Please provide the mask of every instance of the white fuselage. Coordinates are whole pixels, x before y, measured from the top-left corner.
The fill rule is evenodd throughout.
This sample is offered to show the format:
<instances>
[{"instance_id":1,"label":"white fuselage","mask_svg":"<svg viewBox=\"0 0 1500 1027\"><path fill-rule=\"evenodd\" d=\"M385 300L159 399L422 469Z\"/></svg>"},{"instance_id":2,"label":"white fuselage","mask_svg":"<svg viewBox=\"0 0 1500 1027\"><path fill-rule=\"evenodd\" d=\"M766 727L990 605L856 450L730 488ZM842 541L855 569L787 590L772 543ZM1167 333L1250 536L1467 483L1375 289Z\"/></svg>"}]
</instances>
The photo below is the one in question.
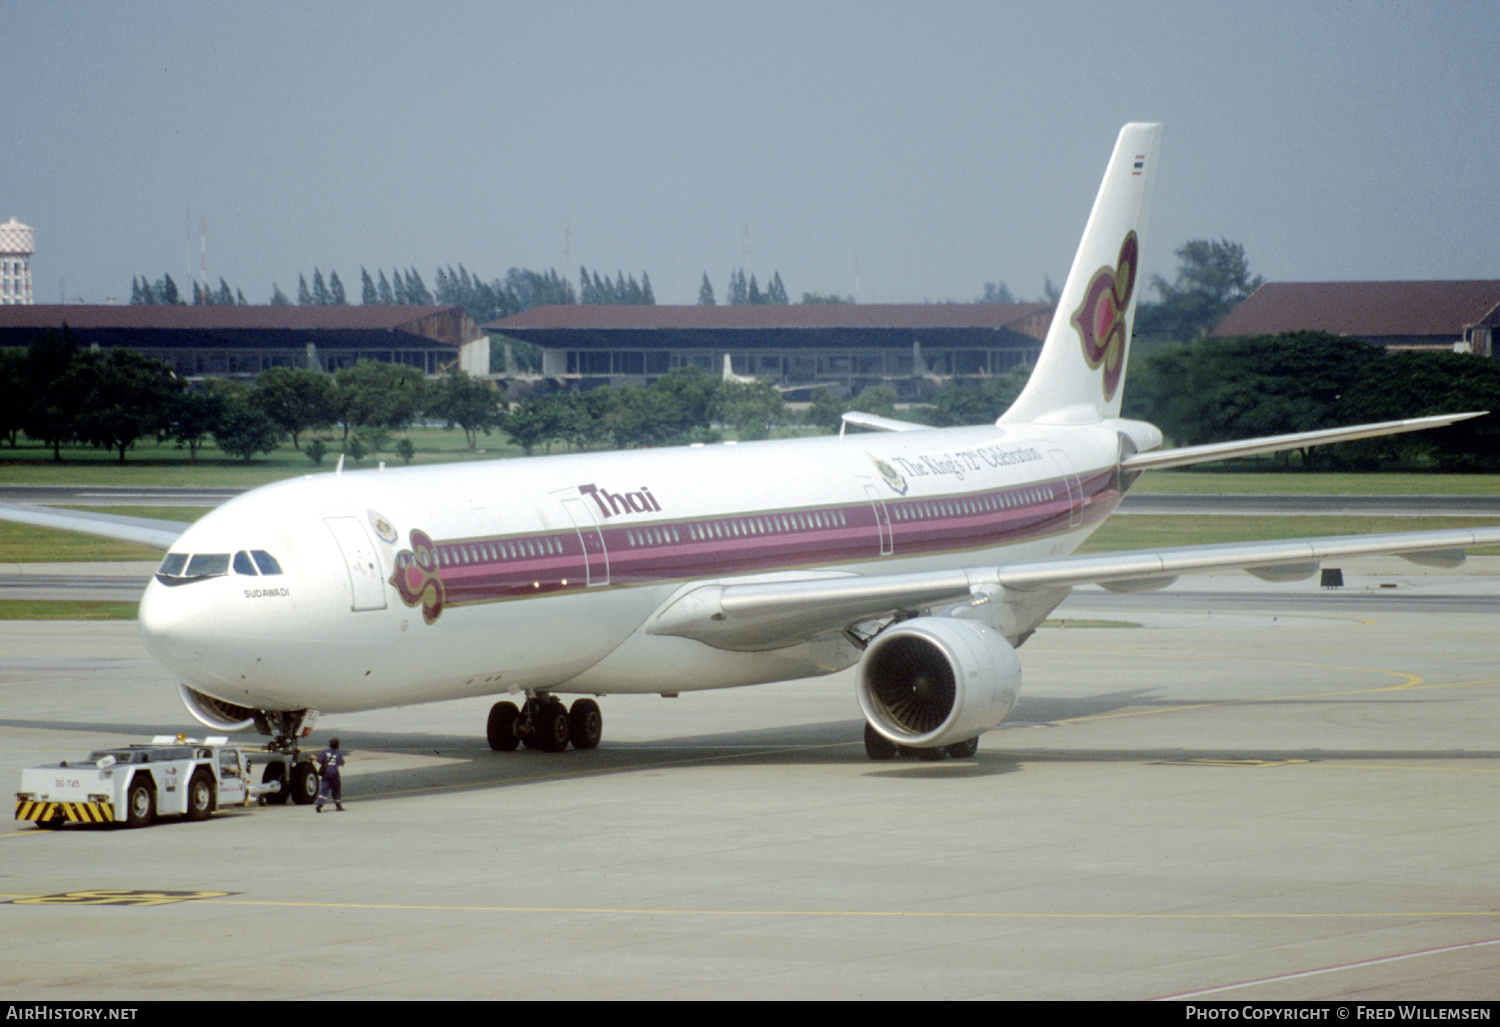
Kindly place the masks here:
<instances>
[{"instance_id":1,"label":"white fuselage","mask_svg":"<svg viewBox=\"0 0 1500 1027\"><path fill-rule=\"evenodd\" d=\"M237 706L339 712L524 690L586 693L686 691L786 679L840 670L858 659L858 647L841 635L770 652L726 652L686 638L653 636L642 629L654 612L689 584L980 566L1070 553L1120 501L1118 421L1081 427L993 426L514 460L314 475L254 490L222 506L184 533L141 602L140 627L149 651L193 688Z\"/></svg>"}]
</instances>

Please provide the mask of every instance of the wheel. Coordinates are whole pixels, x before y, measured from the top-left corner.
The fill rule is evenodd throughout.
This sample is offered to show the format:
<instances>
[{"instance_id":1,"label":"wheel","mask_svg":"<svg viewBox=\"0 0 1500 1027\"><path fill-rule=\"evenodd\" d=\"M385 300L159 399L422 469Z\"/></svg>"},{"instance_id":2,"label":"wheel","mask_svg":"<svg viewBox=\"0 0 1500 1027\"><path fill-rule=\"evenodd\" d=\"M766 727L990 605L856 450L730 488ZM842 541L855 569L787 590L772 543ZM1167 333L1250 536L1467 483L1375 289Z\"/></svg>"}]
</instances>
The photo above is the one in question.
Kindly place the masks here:
<instances>
[{"instance_id":1,"label":"wheel","mask_svg":"<svg viewBox=\"0 0 1500 1027\"><path fill-rule=\"evenodd\" d=\"M285 779L285 766L280 763L267 764L262 776L262 784L268 784L274 782L279 785L278 790L264 793L261 797L262 803L270 805L284 805L292 797Z\"/></svg>"},{"instance_id":2,"label":"wheel","mask_svg":"<svg viewBox=\"0 0 1500 1027\"><path fill-rule=\"evenodd\" d=\"M594 700L585 698L575 701L569 712L569 740L575 749L584 750L597 748L602 737L602 713L598 705Z\"/></svg>"},{"instance_id":3,"label":"wheel","mask_svg":"<svg viewBox=\"0 0 1500 1027\"><path fill-rule=\"evenodd\" d=\"M155 791L153 783L148 777L139 776L132 780L127 795L126 826L132 828L144 826L155 818Z\"/></svg>"},{"instance_id":4,"label":"wheel","mask_svg":"<svg viewBox=\"0 0 1500 1027\"><path fill-rule=\"evenodd\" d=\"M201 768L193 773L188 788L188 798L187 815L190 820L199 821L208 819L215 809L216 801L214 785L208 773Z\"/></svg>"},{"instance_id":5,"label":"wheel","mask_svg":"<svg viewBox=\"0 0 1500 1027\"><path fill-rule=\"evenodd\" d=\"M868 758L875 761L882 761L894 759L897 754L897 746L878 732L867 721L864 731L864 742L866 753Z\"/></svg>"},{"instance_id":6,"label":"wheel","mask_svg":"<svg viewBox=\"0 0 1500 1027\"><path fill-rule=\"evenodd\" d=\"M298 805L312 804L317 798L320 787L320 781L316 768L311 762L304 761L294 764L291 773L291 800Z\"/></svg>"},{"instance_id":7,"label":"wheel","mask_svg":"<svg viewBox=\"0 0 1500 1027\"><path fill-rule=\"evenodd\" d=\"M979 746L979 738L977 736L966 741L952 744L947 747L947 752L949 756L960 759L971 758L976 754Z\"/></svg>"},{"instance_id":8,"label":"wheel","mask_svg":"<svg viewBox=\"0 0 1500 1027\"><path fill-rule=\"evenodd\" d=\"M520 717L520 711L514 703L506 701L494 704L489 713L487 725L487 739L490 748L495 751L512 751L516 749L520 740L516 732L517 723Z\"/></svg>"},{"instance_id":9,"label":"wheel","mask_svg":"<svg viewBox=\"0 0 1500 1027\"><path fill-rule=\"evenodd\" d=\"M537 741L537 747L546 752L560 752L566 749L569 739L569 718L567 709L559 700L553 699L542 704L534 717L534 731Z\"/></svg>"}]
</instances>

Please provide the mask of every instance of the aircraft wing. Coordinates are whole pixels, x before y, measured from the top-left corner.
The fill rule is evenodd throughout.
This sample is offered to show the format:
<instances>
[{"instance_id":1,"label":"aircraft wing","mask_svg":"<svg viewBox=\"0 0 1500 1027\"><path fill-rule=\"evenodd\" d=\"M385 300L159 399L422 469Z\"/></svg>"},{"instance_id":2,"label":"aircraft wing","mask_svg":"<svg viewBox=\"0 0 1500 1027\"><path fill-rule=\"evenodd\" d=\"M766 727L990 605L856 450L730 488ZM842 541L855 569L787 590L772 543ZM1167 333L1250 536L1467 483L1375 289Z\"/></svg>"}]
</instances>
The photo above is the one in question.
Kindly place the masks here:
<instances>
[{"instance_id":1,"label":"aircraft wing","mask_svg":"<svg viewBox=\"0 0 1500 1027\"><path fill-rule=\"evenodd\" d=\"M22 504L0 503L0 520L70 531L141 544L166 551L191 524L184 522L69 510Z\"/></svg>"},{"instance_id":2,"label":"aircraft wing","mask_svg":"<svg viewBox=\"0 0 1500 1027\"><path fill-rule=\"evenodd\" d=\"M1451 567L1462 561L1466 548L1500 544L1500 527L1246 542L1084 555L989 567L883 576L849 576L747 583L705 582L678 593L647 622L648 633L691 638L723 650L758 651L779 648L845 629L866 620L963 603L1004 601L1005 592L1028 592L1096 583L1116 591L1144 591L1162 587L1184 574L1239 569L1276 582L1310 577L1324 559L1370 555L1400 555L1415 562Z\"/></svg>"}]
</instances>

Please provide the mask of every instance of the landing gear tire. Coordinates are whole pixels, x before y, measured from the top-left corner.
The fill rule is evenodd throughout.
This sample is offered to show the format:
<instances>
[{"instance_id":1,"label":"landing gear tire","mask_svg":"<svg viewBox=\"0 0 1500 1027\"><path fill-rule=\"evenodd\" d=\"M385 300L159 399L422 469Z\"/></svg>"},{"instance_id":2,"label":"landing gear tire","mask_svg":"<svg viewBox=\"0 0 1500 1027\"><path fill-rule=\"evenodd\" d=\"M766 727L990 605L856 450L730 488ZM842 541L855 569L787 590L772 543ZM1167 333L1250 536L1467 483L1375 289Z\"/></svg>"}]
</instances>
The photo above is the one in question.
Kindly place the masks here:
<instances>
[{"instance_id":1,"label":"landing gear tire","mask_svg":"<svg viewBox=\"0 0 1500 1027\"><path fill-rule=\"evenodd\" d=\"M303 761L295 764L291 771L291 800L298 805L312 804L317 798L320 787L319 777L316 769L311 762Z\"/></svg>"},{"instance_id":2,"label":"landing gear tire","mask_svg":"<svg viewBox=\"0 0 1500 1027\"><path fill-rule=\"evenodd\" d=\"M150 823L155 818L155 790L151 781L143 776L133 779L127 794L126 826L132 828L141 827Z\"/></svg>"},{"instance_id":3,"label":"landing gear tire","mask_svg":"<svg viewBox=\"0 0 1500 1027\"><path fill-rule=\"evenodd\" d=\"M867 756L871 761L884 761L894 759L899 751L897 746L878 732L867 722L864 729L864 743Z\"/></svg>"},{"instance_id":4,"label":"landing gear tire","mask_svg":"<svg viewBox=\"0 0 1500 1027\"><path fill-rule=\"evenodd\" d=\"M599 745L602 737L602 714L597 703L591 699L581 699L574 702L568 714L569 739L574 748L580 750L594 749Z\"/></svg>"},{"instance_id":5,"label":"landing gear tire","mask_svg":"<svg viewBox=\"0 0 1500 1027\"><path fill-rule=\"evenodd\" d=\"M277 790L266 792L260 797L263 804L270 805L285 805L291 797L290 789L285 777L285 766L280 763L268 764L262 775L262 784L269 784L274 783L278 785Z\"/></svg>"},{"instance_id":6,"label":"landing gear tire","mask_svg":"<svg viewBox=\"0 0 1500 1027\"><path fill-rule=\"evenodd\" d=\"M521 715L518 707L512 702L506 701L494 704L489 713L487 725L487 738L489 746L493 751L514 751L520 742L516 728Z\"/></svg>"},{"instance_id":7,"label":"landing gear tire","mask_svg":"<svg viewBox=\"0 0 1500 1027\"><path fill-rule=\"evenodd\" d=\"M201 769L194 772L188 787L188 796L187 815L190 820L199 821L209 819L216 805L213 782L207 773Z\"/></svg>"},{"instance_id":8,"label":"landing gear tire","mask_svg":"<svg viewBox=\"0 0 1500 1027\"><path fill-rule=\"evenodd\" d=\"M569 712L560 700L550 699L542 703L534 715L533 726L538 748L546 752L560 752L566 750L569 740Z\"/></svg>"},{"instance_id":9,"label":"landing gear tire","mask_svg":"<svg viewBox=\"0 0 1500 1027\"><path fill-rule=\"evenodd\" d=\"M972 758L977 752L979 745L979 738L977 736L968 740L950 745L946 749L948 755L953 758L960 759Z\"/></svg>"}]
</instances>

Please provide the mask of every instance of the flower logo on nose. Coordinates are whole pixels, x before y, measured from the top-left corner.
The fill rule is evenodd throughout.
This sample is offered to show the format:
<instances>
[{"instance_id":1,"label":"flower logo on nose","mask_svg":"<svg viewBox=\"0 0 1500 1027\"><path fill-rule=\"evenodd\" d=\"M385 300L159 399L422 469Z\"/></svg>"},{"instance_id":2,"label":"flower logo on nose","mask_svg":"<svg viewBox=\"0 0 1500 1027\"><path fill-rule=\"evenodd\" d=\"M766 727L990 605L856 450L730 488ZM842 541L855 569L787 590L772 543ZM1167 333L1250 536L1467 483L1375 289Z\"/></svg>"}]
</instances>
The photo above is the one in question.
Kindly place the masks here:
<instances>
[{"instance_id":1,"label":"flower logo on nose","mask_svg":"<svg viewBox=\"0 0 1500 1027\"><path fill-rule=\"evenodd\" d=\"M1079 333L1087 366L1094 371L1103 366L1103 390L1105 400L1113 399L1124 371L1126 336L1125 318L1135 282L1138 253L1137 235L1132 231L1127 234L1121 247L1116 267L1101 267L1090 280L1082 302L1071 318Z\"/></svg>"},{"instance_id":2,"label":"flower logo on nose","mask_svg":"<svg viewBox=\"0 0 1500 1027\"><path fill-rule=\"evenodd\" d=\"M400 550L396 558L396 569L390 580L408 607L422 605L425 623L434 623L441 614L445 599L445 589L437 573L438 561L434 543L423 531L413 529L411 533L411 549Z\"/></svg>"}]
</instances>

